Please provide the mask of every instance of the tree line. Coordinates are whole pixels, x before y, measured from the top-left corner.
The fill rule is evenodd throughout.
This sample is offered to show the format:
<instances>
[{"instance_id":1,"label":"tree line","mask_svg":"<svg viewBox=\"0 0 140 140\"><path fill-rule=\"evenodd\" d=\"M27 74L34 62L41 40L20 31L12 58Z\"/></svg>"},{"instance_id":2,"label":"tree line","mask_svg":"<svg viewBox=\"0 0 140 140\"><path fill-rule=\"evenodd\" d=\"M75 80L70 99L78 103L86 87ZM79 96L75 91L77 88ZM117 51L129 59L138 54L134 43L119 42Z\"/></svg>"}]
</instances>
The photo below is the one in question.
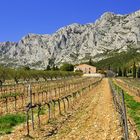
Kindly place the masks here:
<instances>
[{"instance_id":1,"label":"tree line","mask_svg":"<svg viewBox=\"0 0 140 140\"><path fill-rule=\"evenodd\" d=\"M123 68L119 67L117 73L118 73L118 77L119 76L122 77L120 76L126 77L130 76L134 78L140 78L140 66L137 66L135 62L132 63L134 64L130 67L121 67Z\"/></svg>"},{"instance_id":2,"label":"tree line","mask_svg":"<svg viewBox=\"0 0 140 140\"><path fill-rule=\"evenodd\" d=\"M41 80L39 79L41 78L46 81L48 80L46 79L50 79L52 80L54 78L63 78L71 76L75 76L79 75L79 76L83 73L77 72L73 72L73 70L74 66L70 64L64 64L59 68L61 69L59 69L55 67L55 70L53 66L53 68L48 68L44 70L40 70L30 69L29 67L19 68L13 69L15 68L11 68L0 66L0 85L4 85L2 84L7 80L14 80L15 83L18 84L20 80L21 81L28 81L33 79L37 81Z\"/></svg>"}]
</instances>

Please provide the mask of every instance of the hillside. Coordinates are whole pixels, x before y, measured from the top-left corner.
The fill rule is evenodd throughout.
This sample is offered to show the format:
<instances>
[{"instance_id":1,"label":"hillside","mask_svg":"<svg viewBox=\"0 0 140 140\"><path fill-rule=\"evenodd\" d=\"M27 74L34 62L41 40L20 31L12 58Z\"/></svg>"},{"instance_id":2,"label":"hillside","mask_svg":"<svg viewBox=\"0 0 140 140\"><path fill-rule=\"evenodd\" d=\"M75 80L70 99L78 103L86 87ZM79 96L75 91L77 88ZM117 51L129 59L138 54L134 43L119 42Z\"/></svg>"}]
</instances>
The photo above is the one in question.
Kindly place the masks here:
<instances>
[{"instance_id":1,"label":"hillside","mask_svg":"<svg viewBox=\"0 0 140 140\"><path fill-rule=\"evenodd\" d=\"M129 49L129 45L133 46L133 49L140 49L140 11L136 12L128 15L119 15L112 13L104 13L95 23L91 23L83 25L77 24L77 23L64 27L60 29L56 32L51 35L47 35L29 34L24 37L18 42L6 42L0 43L0 62L5 65L17 67L20 66L27 65L33 68L42 69L46 68L48 64L51 65L55 64L59 66L64 62L68 62L74 64L84 62L92 58L93 61L98 61L109 57L112 52L120 53L121 52L127 52Z\"/></svg>"},{"instance_id":2,"label":"hillside","mask_svg":"<svg viewBox=\"0 0 140 140\"><path fill-rule=\"evenodd\" d=\"M99 69L102 68L108 69L109 67L115 70L119 68L119 67L122 68L126 67L126 68L128 67L129 68L133 65L134 61L137 65L139 65L140 59L140 54L139 50L135 49L130 49L126 52L123 52L119 53L113 52L115 53L110 54L110 57L99 61L93 64L96 65Z\"/></svg>"}]
</instances>

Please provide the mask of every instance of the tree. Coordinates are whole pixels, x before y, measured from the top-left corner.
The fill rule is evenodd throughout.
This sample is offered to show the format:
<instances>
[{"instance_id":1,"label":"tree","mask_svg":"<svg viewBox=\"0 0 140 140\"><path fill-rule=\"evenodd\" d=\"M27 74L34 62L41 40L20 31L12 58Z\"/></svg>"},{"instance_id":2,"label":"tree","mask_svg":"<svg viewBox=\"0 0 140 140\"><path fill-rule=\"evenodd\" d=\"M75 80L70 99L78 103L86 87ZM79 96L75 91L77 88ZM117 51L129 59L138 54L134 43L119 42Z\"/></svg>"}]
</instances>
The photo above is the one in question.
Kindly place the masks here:
<instances>
[{"instance_id":1,"label":"tree","mask_svg":"<svg viewBox=\"0 0 140 140\"><path fill-rule=\"evenodd\" d=\"M111 70L111 67L109 63L108 70Z\"/></svg>"},{"instance_id":2,"label":"tree","mask_svg":"<svg viewBox=\"0 0 140 140\"><path fill-rule=\"evenodd\" d=\"M46 71L47 70L51 70L50 65L47 65Z\"/></svg>"},{"instance_id":3,"label":"tree","mask_svg":"<svg viewBox=\"0 0 140 140\"><path fill-rule=\"evenodd\" d=\"M58 70L58 67L54 65L53 64L52 69L53 71Z\"/></svg>"},{"instance_id":4,"label":"tree","mask_svg":"<svg viewBox=\"0 0 140 140\"><path fill-rule=\"evenodd\" d=\"M93 65L93 62L91 58L90 58L88 63L89 65Z\"/></svg>"},{"instance_id":5,"label":"tree","mask_svg":"<svg viewBox=\"0 0 140 140\"><path fill-rule=\"evenodd\" d=\"M136 68L137 70L136 66L135 61L133 64L133 78L136 78Z\"/></svg>"},{"instance_id":6,"label":"tree","mask_svg":"<svg viewBox=\"0 0 140 140\"><path fill-rule=\"evenodd\" d=\"M39 79L41 76L41 72L38 70L30 70L29 74L31 78L36 79L34 80L39 81Z\"/></svg>"},{"instance_id":7,"label":"tree","mask_svg":"<svg viewBox=\"0 0 140 140\"><path fill-rule=\"evenodd\" d=\"M5 81L8 77L9 79L9 74L8 70L10 70L5 68L5 67L0 66L0 86L2 86L2 85Z\"/></svg>"},{"instance_id":8,"label":"tree","mask_svg":"<svg viewBox=\"0 0 140 140\"><path fill-rule=\"evenodd\" d=\"M74 66L73 65L68 63L64 63L60 68L60 70L65 71L73 71L74 70Z\"/></svg>"},{"instance_id":9,"label":"tree","mask_svg":"<svg viewBox=\"0 0 140 140\"><path fill-rule=\"evenodd\" d=\"M49 76L48 71L42 71L41 70L40 75L46 82Z\"/></svg>"},{"instance_id":10,"label":"tree","mask_svg":"<svg viewBox=\"0 0 140 140\"><path fill-rule=\"evenodd\" d=\"M21 79L21 74L19 69L12 69L8 72L10 73L10 77L14 79L15 83L18 84L19 82L20 77Z\"/></svg>"},{"instance_id":11,"label":"tree","mask_svg":"<svg viewBox=\"0 0 140 140\"><path fill-rule=\"evenodd\" d=\"M128 73L132 73L132 69L130 69L132 68L128 69Z\"/></svg>"},{"instance_id":12,"label":"tree","mask_svg":"<svg viewBox=\"0 0 140 140\"><path fill-rule=\"evenodd\" d=\"M21 69L20 70L21 78L25 81L29 81L31 77L30 72L29 74L30 71L29 70Z\"/></svg>"},{"instance_id":13,"label":"tree","mask_svg":"<svg viewBox=\"0 0 140 140\"><path fill-rule=\"evenodd\" d=\"M59 70L58 66L55 66L55 70Z\"/></svg>"},{"instance_id":14,"label":"tree","mask_svg":"<svg viewBox=\"0 0 140 140\"><path fill-rule=\"evenodd\" d=\"M138 67L137 77L140 78L140 67Z\"/></svg>"},{"instance_id":15,"label":"tree","mask_svg":"<svg viewBox=\"0 0 140 140\"><path fill-rule=\"evenodd\" d=\"M123 76L126 77L127 75L127 70L125 66L123 69Z\"/></svg>"},{"instance_id":16,"label":"tree","mask_svg":"<svg viewBox=\"0 0 140 140\"><path fill-rule=\"evenodd\" d=\"M118 76L122 76L122 71L120 67L119 66Z\"/></svg>"},{"instance_id":17,"label":"tree","mask_svg":"<svg viewBox=\"0 0 140 140\"><path fill-rule=\"evenodd\" d=\"M26 70L30 70L30 67L28 66L24 66L23 69Z\"/></svg>"}]
</instances>

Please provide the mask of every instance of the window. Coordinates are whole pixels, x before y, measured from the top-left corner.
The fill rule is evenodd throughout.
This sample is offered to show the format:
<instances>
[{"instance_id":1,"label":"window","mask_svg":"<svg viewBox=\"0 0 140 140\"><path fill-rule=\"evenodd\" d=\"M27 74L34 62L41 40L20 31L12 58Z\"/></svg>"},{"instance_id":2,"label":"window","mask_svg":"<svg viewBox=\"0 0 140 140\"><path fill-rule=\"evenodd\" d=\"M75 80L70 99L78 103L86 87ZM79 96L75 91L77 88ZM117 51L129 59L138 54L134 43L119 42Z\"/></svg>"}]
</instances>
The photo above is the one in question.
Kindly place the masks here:
<instances>
[{"instance_id":1,"label":"window","mask_svg":"<svg viewBox=\"0 0 140 140\"><path fill-rule=\"evenodd\" d=\"M91 68L89 68L89 75L91 72Z\"/></svg>"}]
</instances>

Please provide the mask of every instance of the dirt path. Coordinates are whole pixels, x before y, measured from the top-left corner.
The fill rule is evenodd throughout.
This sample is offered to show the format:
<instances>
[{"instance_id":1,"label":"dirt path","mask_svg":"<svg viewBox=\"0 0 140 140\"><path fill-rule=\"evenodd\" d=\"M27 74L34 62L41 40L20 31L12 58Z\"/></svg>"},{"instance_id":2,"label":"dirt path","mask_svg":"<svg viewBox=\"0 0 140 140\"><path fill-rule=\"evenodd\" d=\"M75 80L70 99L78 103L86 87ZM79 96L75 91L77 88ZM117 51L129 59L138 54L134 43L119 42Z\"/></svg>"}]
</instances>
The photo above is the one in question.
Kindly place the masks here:
<instances>
[{"instance_id":1,"label":"dirt path","mask_svg":"<svg viewBox=\"0 0 140 140\"><path fill-rule=\"evenodd\" d=\"M122 130L119 125L118 115L115 110L114 107L112 100L111 92L109 86L108 79L103 79L103 80L100 85L99 85L86 97L85 102L82 108L76 112L75 113L75 114L70 120L65 123L55 136L50 137L49 140L97 140L121 140L122 136Z\"/></svg>"}]
</instances>

